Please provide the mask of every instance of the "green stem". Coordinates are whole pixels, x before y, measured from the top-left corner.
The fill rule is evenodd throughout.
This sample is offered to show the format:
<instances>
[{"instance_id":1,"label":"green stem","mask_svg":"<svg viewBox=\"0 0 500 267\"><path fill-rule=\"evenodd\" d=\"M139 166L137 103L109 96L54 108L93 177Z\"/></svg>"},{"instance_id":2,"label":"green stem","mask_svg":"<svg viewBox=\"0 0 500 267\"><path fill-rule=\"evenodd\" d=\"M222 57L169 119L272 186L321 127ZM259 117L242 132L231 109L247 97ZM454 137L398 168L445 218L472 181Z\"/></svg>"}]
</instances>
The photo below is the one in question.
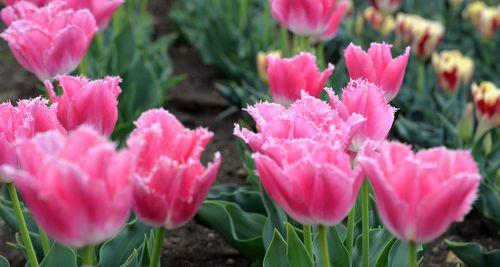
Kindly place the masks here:
<instances>
[{"instance_id":1,"label":"green stem","mask_svg":"<svg viewBox=\"0 0 500 267\"><path fill-rule=\"evenodd\" d=\"M14 183L8 183L7 186L16 217L17 217L19 228L23 242L24 247L25 247L28 259L28 263L33 267L37 267L39 266L35 251L29 235L29 232L23 214L20 203Z\"/></svg>"},{"instance_id":2,"label":"green stem","mask_svg":"<svg viewBox=\"0 0 500 267\"><path fill-rule=\"evenodd\" d=\"M322 68L326 68L325 51L325 47L323 42L320 42L317 47L317 52L316 54L318 58L320 67Z\"/></svg>"},{"instance_id":3,"label":"green stem","mask_svg":"<svg viewBox=\"0 0 500 267\"><path fill-rule=\"evenodd\" d=\"M362 205L362 264L363 267L369 267L369 198L368 185L368 181L364 180L361 191Z\"/></svg>"},{"instance_id":4,"label":"green stem","mask_svg":"<svg viewBox=\"0 0 500 267\"><path fill-rule=\"evenodd\" d=\"M328 245L327 234L327 230L326 226L319 225L321 226L318 226L319 235L321 251L321 255L323 267L330 267L330 262Z\"/></svg>"},{"instance_id":5,"label":"green stem","mask_svg":"<svg viewBox=\"0 0 500 267\"><path fill-rule=\"evenodd\" d=\"M95 250L94 246L90 245L92 246L88 246L83 249L83 258L82 265L86 267L89 267L94 266L93 258L94 256L94 250Z\"/></svg>"},{"instance_id":6,"label":"green stem","mask_svg":"<svg viewBox=\"0 0 500 267\"><path fill-rule=\"evenodd\" d=\"M306 249L311 256L312 258L313 256L313 250L312 231L312 227L308 225L303 225L303 230L304 242Z\"/></svg>"},{"instance_id":7,"label":"green stem","mask_svg":"<svg viewBox=\"0 0 500 267\"><path fill-rule=\"evenodd\" d=\"M155 230L155 241L154 246L153 257L150 264L150 267L158 267L159 265L161 253L163 249L164 238L165 230L163 227L161 227Z\"/></svg>"},{"instance_id":8,"label":"green stem","mask_svg":"<svg viewBox=\"0 0 500 267\"><path fill-rule=\"evenodd\" d=\"M352 252L354 237L355 219L356 209L356 205L353 205L353 206L348 216L347 229L346 248L350 255Z\"/></svg>"},{"instance_id":9,"label":"green stem","mask_svg":"<svg viewBox=\"0 0 500 267\"><path fill-rule=\"evenodd\" d=\"M286 28L282 26L280 29L281 45L283 57L284 56L286 57L289 56L289 39L288 32Z\"/></svg>"},{"instance_id":10,"label":"green stem","mask_svg":"<svg viewBox=\"0 0 500 267\"><path fill-rule=\"evenodd\" d=\"M411 267L418 267L417 258L417 250L416 243L412 241L410 241L409 244L409 262L408 266Z\"/></svg>"},{"instance_id":11,"label":"green stem","mask_svg":"<svg viewBox=\"0 0 500 267\"><path fill-rule=\"evenodd\" d=\"M50 250L50 242L48 237L44 231L40 228L39 229L39 233L40 239L42 246L43 252L46 257Z\"/></svg>"},{"instance_id":12,"label":"green stem","mask_svg":"<svg viewBox=\"0 0 500 267\"><path fill-rule=\"evenodd\" d=\"M418 69L417 75L417 89L420 93L424 93L425 91L425 79L426 81L425 72L425 62L423 61L419 61L417 65Z\"/></svg>"}]
</instances>

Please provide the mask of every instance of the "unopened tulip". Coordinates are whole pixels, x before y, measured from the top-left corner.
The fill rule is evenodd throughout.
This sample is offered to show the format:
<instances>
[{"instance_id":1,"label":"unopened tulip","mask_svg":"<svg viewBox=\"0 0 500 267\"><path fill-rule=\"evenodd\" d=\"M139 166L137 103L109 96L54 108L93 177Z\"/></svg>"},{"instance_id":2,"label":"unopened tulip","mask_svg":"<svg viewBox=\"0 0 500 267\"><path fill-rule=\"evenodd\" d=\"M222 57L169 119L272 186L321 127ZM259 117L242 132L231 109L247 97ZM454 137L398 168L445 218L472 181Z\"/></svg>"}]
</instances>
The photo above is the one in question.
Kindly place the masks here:
<instances>
[{"instance_id":1,"label":"unopened tulip","mask_svg":"<svg viewBox=\"0 0 500 267\"><path fill-rule=\"evenodd\" d=\"M372 0L370 1L373 7L377 9L386 14L391 14L397 11L400 7L402 3L402 0Z\"/></svg>"},{"instance_id":2,"label":"unopened tulip","mask_svg":"<svg viewBox=\"0 0 500 267\"><path fill-rule=\"evenodd\" d=\"M141 220L150 226L171 229L179 228L191 220L207 195L210 188L215 179L221 163L220 154L216 153L214 162L205 167L200 162L201 154L214 134L203 128L192 130L186 129L172 114L162 109L146 111L135 123L137 128L133 131L127 143L131 151L137 158L137 165L134 177L134 211Z\"/></svg>"},{"instance_id":3,"label":"unopened tulip","mask_svg":"<svg viewBox=\"0 0 500 267\"><path fill-rule=\"evenodd\" d=\"M305 0L269 0L271 8L272 15L279 23L287 28L294 33L298 35L310 37L314 41L325 41L334 38L339 28L347 6L347 0L319 0L315 1Z\"/></svg>"},{"instance_id":4,"label":"unopened tulip","mask_svg":"<svg viewBox=\"0 0 500 267\"><path fill-rule=\"evenodd\" d=\"M378 10L371 6L368 6L363 12L363 17L374 29L379 30L381 27L383 23L384 19L384 14L382 13Z\"/></svg>"},{"instance_id":5,"label":"unopened tulip","mask_svg":"<svg viewBox=\"0 0 500 267\"><path fill-rule=\"evenodd\" d=\"M451 151L443 147L424 150L414 154L409 147L400 143L385 143L377 148L378 152L372 151L369 145L364 148L362 153L358 158L359 163L367 174L374 191L377 210L386 228L400 239L411 242L424 243L431 241L444 233L451 223L463 220L465 216L471 209L476 198L481 178L477 167L469 151Z\"/></svg>"},{"instance_id":6,"label":"unopened tulip","mask_svg":"<svg viewBox=\"0 0 500 267\"><path fill-rule=\"evenodd\" d=\"M358 191L363 177L358 169L352 170L349 154L337 147L311 139L296 139L268 144L265 148L266 153L255 153L253 157L255 161L258 174L266 191L277 204L281 207L295 220L306 225L317 225L332 226L342 221L347 215L355 202Z\"/></svg>"},{"instance_id":7,"label":"unopened tulip","mask_svg":"<svg viewBox=\"0 0 500 267\"><path fill-rule=\"evenodd\" d=\"M327 69L322 72L321 73L316 63L316 58L311 53L303 52L292 58L282 58L270 55L267 60L268 65L267 72L271 94L273 98L276 102L287 106L299 98L302 90L306 91L310 96L319 97L327 81L334 71L334 66L329 64Z\"/></svg>"},{"instance_id":8,"label":"unopened tulip","mask_svg":"<svg viewBox=\"0 0 500 267\"><path fill-rule=\"evenodd\" d=\"M58 130L65 134L65 131L57 119L56 112L57 109L56 104L49 106L46 100L40 98L36 98L31 100L23 100L19 101L16 107L8 103L4 103L0 104L0 165L6 164L14 166L17 166L18 162L16 154L14 150L13 143L22 139L33 137L37 133L53 130ZM7 179L10 177L3 177Z\"/></svg>"},{"instance_id":9,"label":"unopened tulip","mask_svg":"<svg viewBox=\"0 0 500 267\"><path fill-rule=\"evenodd\" d=\"M461 83L468 83L472 77L474 69L474 64L472 59L463 55L460 51L456 50L452 50L450 51L444 51L438 54L434 53L432 59L433 64L437 77L438 83L442 88L448 92L452 93L457 91Z\"/></svg>"},{"instance_id":10,"label":"unopened tulip","mask_svg":"<svg viewBox=\"0 0 500 267\"><path fill-rule=\"evenodd\" d=\"M258 52L256 60L257 69L259 77L263 82L268 83L269 81L267 73L267 69L268 65L267 59L269 55L272 55L276 57L281 57L281 51L277 50L273 51L267 52Z\"/></svg>"},{"instance_id":11,"label":"unopened tulip","mask_svg":"<svg viewBox=\"0 0 500 267\"><path fill-rule=\"evenodd\" d=\"M490 7L486 8L479 13L478 25L478 29L481 34L483 38L488 40L493 38L497 31L500 30L500 6L498 7Z\"/></svg>"},{"instance_id":12,"label":"unopened tulip","mask_svg":"<svg viewBox=\"0 0 500 267\"><path fill-rule=\"evenodd\" d=\"M381 88L365 80L351 80L343 91L341 102L332 90L328 90L330 100L330 104L334 109L338 111L339 116L346 121L349 117L357 114L363 116L364 120L355 130L351 132L352 136L349 146L349 149L354 152L358 152L365 142L369 140L380 143L385 140L394 122L394 114L396 109L389 105Z\"/></svg>"},{"instance_id":13,"label":"unopened tulip","mask_svg":"<svg viewBox=\"0 0 500 267\"><path fill-rule=\"evenodd\" d=\"M131 196L130 175L133 170L133 159L129 152L116 152L116 145L107 140L90 127L81 127L66 136L57 131L51 131L37 135L31 139L22 139L16 146L20 164L19 169L8 166L3 166L3 171L12 178L37 224L54 240L64 245L79 248L92 245L96 245L110 238L116 234L128 219L131 209Z\"/></svg>"},{"instance_id":14,"label":"unopened tulip","mask_svg":"<svg viewBox=\"0 0 500 267\"><path fill-rule=\"evenodd\" d=\"M7 41L12 52L19 63L27 70L37 75L40 80L49 80L60 74L66 74L72 71L77 67L84 56L97 28L92 14L87 10L62 10L60 2L57 1L26 14L30 15L14 21L10 25L0 36Z\"/></svg>"},{"instance_id":15,"label":"unopened tulip","mask_svg":"<svg viewBox=\"0 0 500 267\"><path fill-rule=\"evenodd\" d=\"M345 50L344 53L347 69L351 79L365 79L370 82L375 84L382 88L387 99L392 100L398 93L402 84L410 54L410 48L407 46L405 53L395 58L392 57L391 50L392 46L384 43L372 43L367 52L363 51L362 48L351 43Z\"/></svg>"},{"instance_id":16,"label":"unopened tulip","mask_svg":"<svg viewBox=\"0 0 500 267\"><path fill-rule=\"evenodd\" d=\"M121 92L119 84L122 80L118 77L107 77L102 80L89 80L84 77L77 77L66 75L56 77L62 89L62 95L57 95L51 82L46 81L45 85L48 91L51 101L58 104L58 108L57 115L63 126L69 131L75 129L84 124L90 125L103 135L111 135L115 127L118 117L118 97Z\"/></svg>"},{"instance_id":17,"label":"unopened tulip","mask_svg":"<svg viewBox=\"0 0 500 267\"><path fill-rule=\"evenodd\" d=\"M500 89L496 85L491 82L481 82L479 86L475 84L472 85L472 96L475 103L478 116L481 120L484 120L488 124L492 126L500 126Z\"/></svg>"},{"instance_id":18,"label":"unopened tulip","mask_svg":"<svg viewBox=\"0 0 500 267\"><path fill-rule=\"evenodd\" d=\"M443 38L444 34L444 28L442 24L438 22L421 19L417 19L411 27L411 45L416 56L422 59L428 59L437 48L441 42Z\"/></svg>"}]
</instances>

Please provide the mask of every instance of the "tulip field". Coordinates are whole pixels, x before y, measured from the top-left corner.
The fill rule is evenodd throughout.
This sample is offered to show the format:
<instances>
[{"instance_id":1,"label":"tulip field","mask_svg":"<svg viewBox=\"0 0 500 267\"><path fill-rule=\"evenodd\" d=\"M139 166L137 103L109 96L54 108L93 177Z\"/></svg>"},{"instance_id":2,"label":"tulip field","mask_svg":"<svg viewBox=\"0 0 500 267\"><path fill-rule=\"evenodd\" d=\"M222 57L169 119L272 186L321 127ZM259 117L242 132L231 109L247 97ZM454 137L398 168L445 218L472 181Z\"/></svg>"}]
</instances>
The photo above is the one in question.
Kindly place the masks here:
<instances>
[{"instance_id":1,"label":"tulip field","mask_svg":"<svg viewBox=\"0 0 500 267\"><path fill-rule=\"evenodd\" d=\"M6 0L1 1L0 19L0 267L140 267L179 266L350 267L436 267L441 266L500 267L500 51L500 1L494 0Z\"/></svg>"}]
</instances>

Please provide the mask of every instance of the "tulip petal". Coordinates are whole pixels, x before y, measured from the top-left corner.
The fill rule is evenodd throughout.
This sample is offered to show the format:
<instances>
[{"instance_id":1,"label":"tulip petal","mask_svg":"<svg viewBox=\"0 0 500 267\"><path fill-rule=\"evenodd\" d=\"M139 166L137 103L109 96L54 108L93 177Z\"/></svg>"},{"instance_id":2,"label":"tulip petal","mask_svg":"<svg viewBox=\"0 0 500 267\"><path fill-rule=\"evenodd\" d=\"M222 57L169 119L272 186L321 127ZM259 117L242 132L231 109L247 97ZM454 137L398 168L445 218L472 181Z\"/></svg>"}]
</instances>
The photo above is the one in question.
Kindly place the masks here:
<instances>
[{"instance_id":1,"label":"tulip petal","mask_svg":"<svg viewBox=\"0 0 500 267\"><path fill-rule=\"evenodd\" d=\"M351 43L345 50L344 54L346 65L350 78L355 80L362 78L372 82L375 80L375 69L374 64L368 53L362 50L362 48Z\"/></svg>"},{"instance_id":2,"label":"tulip petal","mask_svg":"<svg viewBox=\"0 0 500 267\"><path fill-rule=\"evenodd\" d=\"M410 53L410 47L407 47L404 54L399 56L390 62L385 69L382 74L380 80L380 85L384 90L387 99L390 100L394 98L397 94L403 82L407 64L409 59Z\"/></svg>"}]
</instances>

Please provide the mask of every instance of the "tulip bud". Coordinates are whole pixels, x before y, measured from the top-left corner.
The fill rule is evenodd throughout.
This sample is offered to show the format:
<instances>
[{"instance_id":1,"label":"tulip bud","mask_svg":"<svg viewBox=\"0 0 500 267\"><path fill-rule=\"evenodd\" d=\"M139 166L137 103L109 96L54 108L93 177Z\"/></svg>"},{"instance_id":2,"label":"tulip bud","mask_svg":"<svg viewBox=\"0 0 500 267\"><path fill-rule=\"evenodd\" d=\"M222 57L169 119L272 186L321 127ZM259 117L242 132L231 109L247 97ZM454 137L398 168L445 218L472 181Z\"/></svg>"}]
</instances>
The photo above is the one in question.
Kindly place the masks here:
<instances>
[{"instance_id":1,"label":"tulip bud","mask_svg":"<svg viewBox=\"0 0 500 267\"><path fill-rule=\"evenodd\" d=\"M257 63L256 61L258 74L260 78L263 82L268 83L269 81L267 73L267 69L268 65L267 58L270 55L277 57L281 57L281 51L277 50L273 50L275 51L265 52L258 52L257 57Z\"/></svg>"},{"instance_id":2,"label":"tulip bud","mask_svg":"<svg viewBox=\"0 0 500 267\"><path fill-rule=\"evenodd\" d=\"M484 39L488 40L492 39L495 34L500 28L500 7L494 8L490 7L482 10L479 15L478 24L478 29Z\"/></svg>"},{"instance_id":3,"label":"tulip bud","mask_svg":"<svg viewBox=\"0 0 500 267\"><path fill-rule=\"evenodd\" d=\"M363 15L364 18L374 29L379 30L381 27L384 20L384 16L383 13L382 13L373 7L371 5L364 10Z\"/></svg>"},{"instance_id":4,"label":"tulip bud","mask_svg":"<svg viewBox=\"0 0 500 267\"><path fill-rule=\"evenodd\" d=\"M412 50L415 52L416 56L422 59L426 59L430 57L434 51L435 51L442 40L444 35L444 28L442 24L437 22L426 20L422 18L417 19L411 27L411 45L414 49Z\"/></svg>"},{"instance_id":5,"label":"tulip bud","mask_svg":"<svg viewBox=\"0 0 500 267\"><path fill-rule=\"evenodd\" d=\"M486 4L484 2L480 1L469 3L464 11L463 16L469 19L474 26L478 27L479 23L479 18L480 14L483 10L487 8Z\"/></svg>"},{"instance_id":6,"label":"tulip bud","mask_svg":"<svg viewBox=\"0 0 500 267\"><path fill-rule=\"evenodd\" d=\"M477 115L479 119L485 122L490 126L494 126L495 127L500 126L500 89L496 85L491 82L484 81L479 84L481 85L473 84L472 86L471 93L476 106Z\"/></svg>"},{"instance_id":7,"label":"tulip bud","mask_svg":"<svg viewBox=\"0 0 500 267\"><path fill-rule=\"evenodd\" d=\"M457 91L461 83L468 83L473 75L474 68L474 64L472 59L463 55L460 51L456 50L450 51L444 51L438 54L434 53L432 57L433 66L437 76L438 83L446 92L453 93Z\"/></svg>"},{"instance_id":8,"label":"tulip bud","mask_svg":"<svg viewBox=\"0 0 500 267\"><path fill-rule=\"evenodd\" d=\"M372 0L370 1L372 5L372 6L383 13L387 14L391 14L397 11L400 7L402 3L402 0Z\"/></svg>"}]
</instances>

